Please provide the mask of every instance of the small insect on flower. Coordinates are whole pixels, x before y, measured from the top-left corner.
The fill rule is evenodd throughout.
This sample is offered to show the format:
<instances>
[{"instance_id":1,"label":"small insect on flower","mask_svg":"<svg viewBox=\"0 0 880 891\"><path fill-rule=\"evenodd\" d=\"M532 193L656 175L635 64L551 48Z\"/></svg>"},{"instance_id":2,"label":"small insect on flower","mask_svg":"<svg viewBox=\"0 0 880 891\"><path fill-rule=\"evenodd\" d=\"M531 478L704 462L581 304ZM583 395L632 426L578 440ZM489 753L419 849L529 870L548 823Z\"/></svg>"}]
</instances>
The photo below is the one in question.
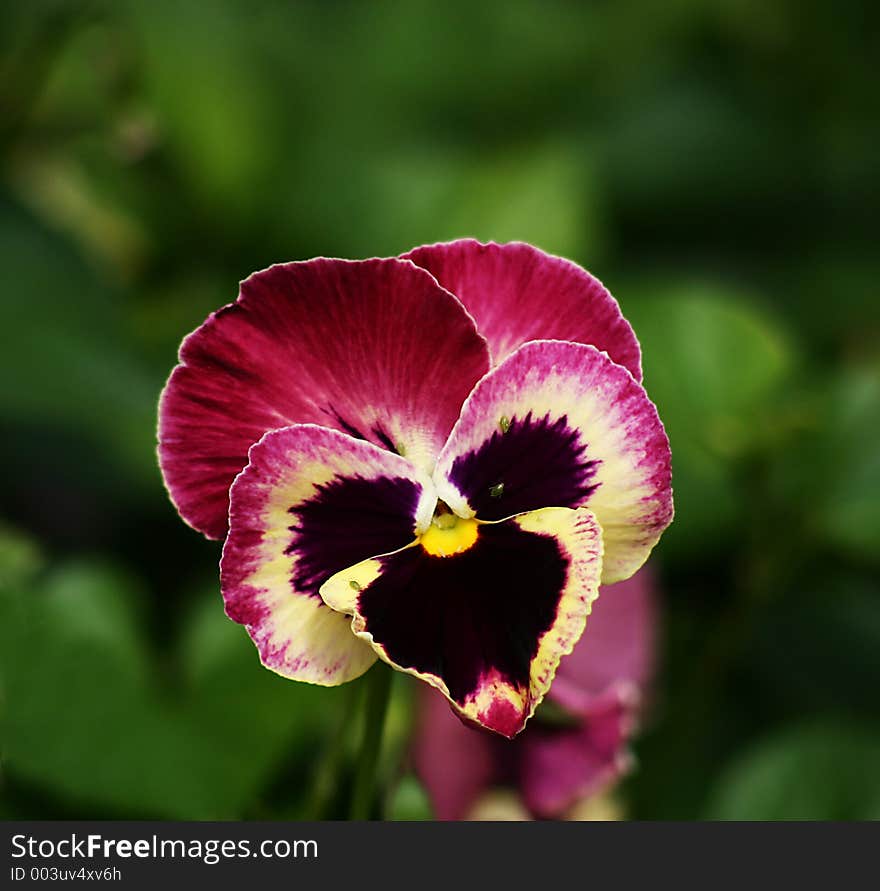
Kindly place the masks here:
<instances>
[{"instance_id":1,"label":"small insect on flower","mask_svg":"<svg viewBox=\"0 0 880 891\"><path fill-rule=\"evenodd\" d=\"M580 639L599 586L628 578L641 566L673 517L669 444L656 410L641 385L640 349L632 329L603 285L579 266L520 243L497 245L465 240L414 249L403 257L357 261L322 259L271 266L243 281L237 302L222 308L185 339L160 403L159 458L167 488L183 519L206 536L224 540L220 582L228 616L246 626L265 666L288 678L332 686L360 677L378 658L439 688L461 716L510 738L519 733L549 688L560 661Z\"/></svg>"}]
</instances>

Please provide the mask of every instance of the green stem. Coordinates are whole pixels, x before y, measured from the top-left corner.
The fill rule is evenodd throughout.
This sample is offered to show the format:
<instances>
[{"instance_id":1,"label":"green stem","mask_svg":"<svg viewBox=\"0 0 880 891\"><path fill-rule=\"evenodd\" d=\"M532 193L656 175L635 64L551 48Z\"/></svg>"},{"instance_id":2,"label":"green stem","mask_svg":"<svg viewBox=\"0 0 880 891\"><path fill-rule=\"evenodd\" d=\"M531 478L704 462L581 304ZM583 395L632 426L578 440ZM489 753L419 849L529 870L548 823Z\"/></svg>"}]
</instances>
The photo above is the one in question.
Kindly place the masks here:
<instances>
[{"instance_id":1,"label":"green stem","mask_svg":"<svg viewBox=\"0 0 880 891\"><path fill-rule=\"evenodd\" d=\"M366 687L364 729L354 780L349 817L353 820L367 820L371 818L374 800L378 760L390 696L393 674L392 670L380 663L369 672L366 679Z\"/></svg>"},{"instance_id":2,"label":"green stem","mask_svg":"<svg viewBox=\"0 0 880 891\"><path fill-rule=\"evenodd\" d=\"M357 684L349 684L345 691L339 715L333 729L333 734L324 750L323 755L316 768L309 800L310 819L317 820L326 819L338 787L341 775L346 765L350 730L357 707L359 689Z\"/></svg>"}]
</instances>

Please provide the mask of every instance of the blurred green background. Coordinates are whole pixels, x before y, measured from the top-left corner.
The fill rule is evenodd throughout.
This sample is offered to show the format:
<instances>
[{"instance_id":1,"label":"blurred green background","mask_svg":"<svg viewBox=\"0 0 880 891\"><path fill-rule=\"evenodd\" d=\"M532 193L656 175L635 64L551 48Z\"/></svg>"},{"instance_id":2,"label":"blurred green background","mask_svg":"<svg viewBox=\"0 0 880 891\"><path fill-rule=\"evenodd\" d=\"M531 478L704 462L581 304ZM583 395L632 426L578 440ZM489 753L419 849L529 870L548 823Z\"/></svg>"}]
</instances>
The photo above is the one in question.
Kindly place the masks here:
<instances>
[{"instance_id":1,"label":"blurred green background","mask_svg":"<svg viewBox=\"0 0 880 891\"><path fill-rule=\"evenodd\" d=\"M238 280L273 262L307 257L393 255L417 244L460 236L525 240L580 262L608 283L643 342L646 383L673 441L677 519L652 558L662 582L663 651L652 707L636 745L638 769L620 789L629 815L639 818L880 818L880 300L877 6L848 0L620 0L616 2L270 2L165 0L79 3L43 1L0 5L0 396L3 520L0 529L0 817L276 818L338 814L350 736L337 730L361 693L286 683L260 667L244 631L224 618L218 591L218 548L184 526L165 497L154 455L155 405L182 336L236 294ZM399 678L389 736L391 773L407 734L409 685ZM387 802L391 816L428 816L424 800L410 779Z\"/></svg>"}]
</instances>

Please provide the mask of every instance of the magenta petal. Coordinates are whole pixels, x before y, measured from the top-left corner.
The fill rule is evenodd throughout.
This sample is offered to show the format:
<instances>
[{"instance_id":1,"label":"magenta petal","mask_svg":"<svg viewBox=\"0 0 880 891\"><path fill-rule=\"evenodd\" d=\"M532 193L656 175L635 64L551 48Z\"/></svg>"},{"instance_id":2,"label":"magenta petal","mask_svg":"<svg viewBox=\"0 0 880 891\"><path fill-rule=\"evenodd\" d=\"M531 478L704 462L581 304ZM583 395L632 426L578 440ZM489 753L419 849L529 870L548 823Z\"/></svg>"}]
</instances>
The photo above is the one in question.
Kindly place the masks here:
<instances>
[{"instance_id":1,"label":"magenta petal","mask_svg":"<svg viewBox=\"0 0 880 891\"><path fill-rule=\"evenodd\" d=\"M429 467L445 441L472 386L488 370L488 348L460 303L423 270L398 258L357 261L320 259L272 266L243 281L238 301L215 313L182 343L179 360L162 395L159 423L159 457L168 491L184 519L209 537L222 538L227 531L228 487L247 462L247 449L267 431L301 423L321 424L400 452L420 466Z\"/></svg>"},{"instance_id":2,"label":"magenta petal","mask_svg":"<svg viewBox=\"0 0 880 891\"><path fill-rule=\"evenodd\" d=\"M589 714L577 728L557 728L532 725L518 742L521 746L520 761L520 783L523 796L529 809L540 817L558 817L579 799L597 793L614 780L626 769L628 762L625 745L632 723L630 703L614 689L595 702Z\"/></svg>"},{"instance_id":3,"label":"magenta petal","mask_svg":"<svg viewBox=\"0 0 880 891\"><path fill-rule=\"evenodd\" d=\"M535 722L521 738L520 778L523 794L530 809L539 816L557 816L581 798L602 790L627 767L626 741L632 729L642 690L648 685L654 668L656 615L652 572L647 566L626 581L602 587L598 599L593 603L588 629L570 655L562 659L548 697L579 720L576 727L552 728Z\"/></svg>"},{"instance_id":4,"label":"magenta petal","mask_svg":"<svg viewBox=\"0 0 880 891\"><path fill-rule=\"evenodd\" d=\"M496 774L493 755L494 741L487 732L469 728L452 712L447 701L436 691L423 687L419 696L419 713L413 755L415 769L425 786L433 805L436 817L441 820L461 820L467 815L481 794L492 784Z\"/></svg>"},{"instance_id":5,"label":"magenta petal","mask_svg":"<svg viewBox=\"0 0 880 891\"><path fill-rule=\"evenodd\" d=\"M581 638L571 654L562 659L548 697L573 714L586 714L597 698L616 686L623 692L628 688L634 697L648 685L654 666L657 615L654 600L653 574L649 567L644 567L626 581L601 587L598 598L592 606L588 633Z\"/></svg>"},{"instance_id":6,"label":"magenta petal","mask_svg":"<svg viewBox=\"0 0 880 891\"><path fill-rule=\"evenodd\" d=\"M623 316L617 303L600 281L576 264L523 243L483 244L471 238L420 247L403 255L430 272L442 286L456 295L475 319L478 328L488 341L494 364L498 364L520 345L530 340L566 340L591 345L608 353L613 361L627 368L639 382L642 376L639 344L631 327Z\"/></svg>"}]
</instances>

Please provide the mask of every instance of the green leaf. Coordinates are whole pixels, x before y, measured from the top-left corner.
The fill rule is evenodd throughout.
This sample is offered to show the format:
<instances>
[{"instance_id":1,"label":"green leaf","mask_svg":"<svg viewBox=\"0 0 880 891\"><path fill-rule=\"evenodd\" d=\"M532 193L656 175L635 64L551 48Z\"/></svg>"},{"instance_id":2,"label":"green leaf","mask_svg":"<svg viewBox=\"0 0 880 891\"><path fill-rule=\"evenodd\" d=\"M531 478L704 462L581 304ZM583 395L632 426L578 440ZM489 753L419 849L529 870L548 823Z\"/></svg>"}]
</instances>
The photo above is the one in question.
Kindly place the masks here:
<instances>
[{"instance_id":1,"label":"green leaf","mask_svg":"<svg viewBox=\"0 0 880 891\"><path fill-rule=\"evenodd\" d=\"M273 155L284 143L276 128L282 114L273 115L267 97L280 98L268 77L260 78L260 65L235 63L258 51L259 34L253 31L253 16L244 9L228 3L216 4L209 16L196 7L167 0L157 0L151 4L129 3L130 25L139 42L146 93L157 113L166 143L189 188L205 206L217 212L258 213L278 158Z\"/></svg>"},{"instance_id":2,"label":"green leaf","mask_svg":"<svg viewBox=\"0 0 880 891\"><path fill-rule=\"evenodd\" d=\"M286 792L287 803L308 791L308 767L316 761L343 696L342 692L290 681L261 666L257 652L245 629L226 617L218 591L200 599L186 628L179 647L184 696L177 704L177 719L196 737L205 781L218 784L217 803L230 813L240 814L253 804L257 792L263 789L283 762L289 762L301 769L296 785Z\"/></svg>"},{"instance_id":3,"label":"green leaf","mask_svg":"<svg viewBox=\"0 0 880 891\"><path fill-rule=\"evenodd\" d=\"M386 818L395 821L425 821L434 819L433 811L426 791L417 778L410 773L401 778L393 790L386 811Z\"/></svg>"},{"instance_id":4,"label":"green leaf","mask_svg":"<svg viewBox=\"0 0 880 891\"><path fill-rule=\"evenodd\" d=\"M788 343L774 324L738 295L713 286L685 285L659 287L651 297L627 297L622 307L634 325L643 348L646 385L675 434L693 443L696 447L724 460L737 455L763 439L764 431L754 426L755 419L766 418L766 411L793 363Z\"/></svg>"},{"instance_id":5,"label":"green leaf","mask_svg":"<svg viewBox=\"0 0 880 891\"><path fill-rule=\"evenodd\" d=\"M63 791L82 803L101 799L122 809L142 807L143 813L162 814L162 785L151 783L153 756L151 716L143 706L143 691L147 678L147 666L132 623L133 601L127 582L120 578L110 587L106 572L81 565L54 574L43 586L6 594L0 601L0 674L5 692L4 753L8 769L38 785Z\"/></svg>"},{"instance_id":6,"label":"green leaf","mask_svg":"<svg viewBox=\"0 0 880 891\"><path fill-rule=\"evenodd\" d=\"M829 413L823 420L820 437L822 454L825 459L815 478L823 482L817 493L821 508L815 519L831 541L842 549L854 555L880 561L880 363L852 369L843 374L833 389Z\"/></svg>"},{"instance_id":7,"label":"green leaf","mask_svg":"<svg viewBox=\"0 0 880 891\"><path fill-rule=\"evenodd\" d=\"M763 740L728 767L718 781L707 815L710 819L731 820L880 820L880 775L877 770L877 754L880 749L880 728L835 723L787 728Z\"/></svg>"},{"instance_id":8,"label":"green leaf","mask_svg":"<svg viewBox=\"0 0 880 891\"><path fill-rule=\"evenodd\" d=\"M600 212L593 161L574 144L559 141L468 155L447 147L431 147L380 159L374 170L368 193L364 197L363 214L374 216L367 225L351 235L357 250L365 253L403 251L417 244L469 236L485 241L525 240L553 253L579 257L587 250L593 258L601 251ZM391 216L383 211L390 203L396 210Z\"/></svg>"},{"instance_id":9,"label":"green leaf","mask_svg":"<svg viewBox=\"0 0 880 891\"><path fill-rule=\"evenodd\" d=\"M756 451L768 448L789 434L790 421L780 394L794 363L791 349L775 325L737 295L718 288L684 283L678 287L666 284L621 287L623 311L631 321L642 345L645 385L669 434L672 449L676 520L664 538L664 548L685 554L698 546L703 553L719 549L746 512L746 494L737 477L737 464Z\"/></svg>"},{"instance_id":10,"label":"green leaf","mask_svg":"<svg viewBox=\"0 0 880 891\"><path fill-rule=\"evenodd\" d=\"M0 262L9 283L10 298L0 302L0 329L10 333L0 354L0 409L6 419L20 423L47 425L86 435L91 445L101 452L107 467L127 470L130 484L156 480L153 435L159 381L154 381L136 357L126 336L119 291L100 282L69 244L45 228L24 211L0 199Z\"/></svg>"},{"instance_id":11,"label":"green leaf","mask_svg":"<svg viewBox=\"0 0 880 891\"><path fill-rule=\"evenodd\" d=\"M157 660L144 643L139 607L142 597L133 578L104 566L76 562L56 571L40 586L0 591L0 680L6 704L3 732L5 764L19 778L103 814L178 819L226 819L244 816L256 803L270 776L288 755L306 771L321 744L323 731L336 703L320 689L287 681L262 668L245 631L225 617L217 594L202 603L193 616L176 660ZM291 801L305 792L306 776L286 792Z\"/></svg>"},{"instance_id":12,"label":"green leaf","mask_svg":"<svg viewBox=\"0 0 880 891\"><path fill-rule=\"evenodd\" d=\"M31 538L0 522L0 591L15 588L31 580L43 566L44 558L38 545Z\"/></svg>"},{"instance_id":13,"label":"green leaf","mask_svg":"<svg viewBox=\"0 0 880 891\"><path fill-rule=\"evenodd\" d=\"M773 470L774 496L796 516L813 544L825 551L830 548L858 560L876 562L880 557L880 464L880 363L875 360L845 367L826 380L815 382L802 408L802 430L795 444L796 461L792 451L781 452Z\"/></svg>"}]
</instances>

